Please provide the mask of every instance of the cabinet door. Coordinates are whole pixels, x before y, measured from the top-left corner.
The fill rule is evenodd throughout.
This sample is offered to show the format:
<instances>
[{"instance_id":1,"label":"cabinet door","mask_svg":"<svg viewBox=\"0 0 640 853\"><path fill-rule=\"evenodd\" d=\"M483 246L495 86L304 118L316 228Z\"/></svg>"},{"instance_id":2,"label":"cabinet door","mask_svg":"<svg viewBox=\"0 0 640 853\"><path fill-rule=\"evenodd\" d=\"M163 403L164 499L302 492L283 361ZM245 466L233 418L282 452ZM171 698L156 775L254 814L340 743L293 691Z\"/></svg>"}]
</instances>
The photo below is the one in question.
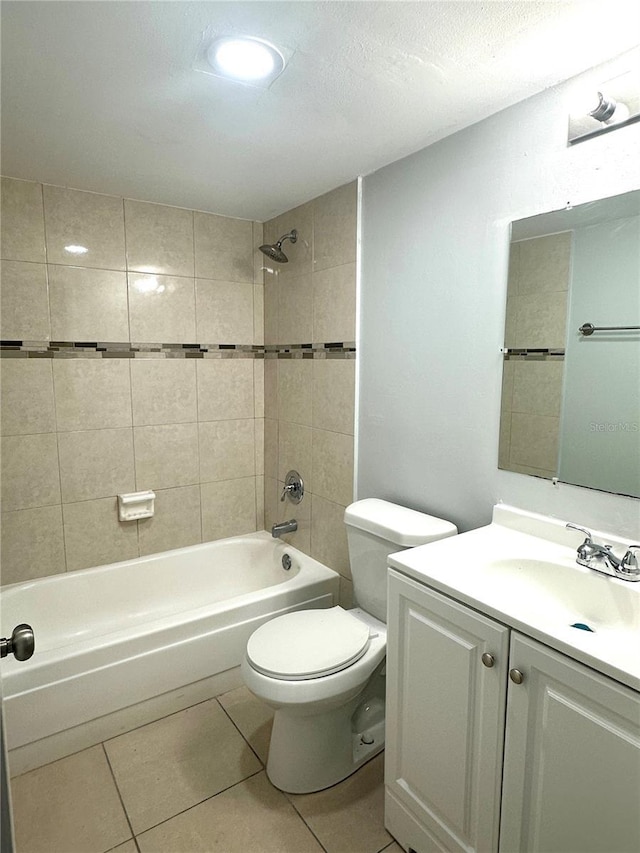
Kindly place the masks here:
<instances>
[{"instance_id":1,"label":"cabinet door","mask_svg":"<svg viewBox=\"0 0 640 853\"><path fill-rule=\"evenodd\" d=\"M388 661L387 673L387 731L385 777L385 818L387 827L405 849L411 848L420 853L431 851L495 851L497 847L508 646L508 629L392 570L389 579ZM495 658L492 667L482 663L484 652Z\"/></svg>"},{"instance_id":2,"label":"cabinet door","mask_svg":"<svg viewBox=\"0 0 640 853\"><path fill-rule=\"evenodd\" d=\"M528 638L513 634L509 665L523 674L522 684L509 683L500 850L504 853L635 853L640 850L640 694Z\"/></svg>"}]
</instances>

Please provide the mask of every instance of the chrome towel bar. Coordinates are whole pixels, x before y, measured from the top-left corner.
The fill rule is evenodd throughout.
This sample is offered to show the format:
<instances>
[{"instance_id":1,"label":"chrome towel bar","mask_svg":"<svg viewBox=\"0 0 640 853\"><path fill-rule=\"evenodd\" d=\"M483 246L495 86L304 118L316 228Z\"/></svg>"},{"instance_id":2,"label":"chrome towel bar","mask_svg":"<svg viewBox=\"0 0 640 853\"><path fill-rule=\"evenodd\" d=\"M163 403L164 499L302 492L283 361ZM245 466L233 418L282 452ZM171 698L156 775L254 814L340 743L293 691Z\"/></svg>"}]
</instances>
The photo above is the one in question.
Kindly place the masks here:
<instances>
[{"instance_id":1,"label":"chrome towel bar","mask_svg":"<svg viewBox=\"0 0 640 853\"><path fill-rule=\"evenodd\" d=\"M590 323L585 323L577 330L584 336L589 336L598 331L640 331L640 326L601 326L597 327Z\"/></svg>"}]
</instances>

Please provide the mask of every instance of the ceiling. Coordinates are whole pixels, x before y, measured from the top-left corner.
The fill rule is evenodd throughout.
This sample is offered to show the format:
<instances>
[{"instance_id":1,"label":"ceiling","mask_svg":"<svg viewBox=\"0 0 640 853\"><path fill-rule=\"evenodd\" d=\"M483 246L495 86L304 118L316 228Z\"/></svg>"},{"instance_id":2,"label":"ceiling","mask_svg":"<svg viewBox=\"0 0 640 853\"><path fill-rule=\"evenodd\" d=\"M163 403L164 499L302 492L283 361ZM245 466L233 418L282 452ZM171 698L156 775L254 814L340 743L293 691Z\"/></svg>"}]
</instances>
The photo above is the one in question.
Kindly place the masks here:
<instances>
[{"instance_id":1,"label":"ceiling","mask_svg":"<svg viewBox=\"0 0 640 853\"><path fill-rule=\"evenodd\" d=\"M640 5L634 0L599 0L500 2L374 2L267 2L101 2L28 2L2 2L2 174L215 212L230 216L263 220L404 156L635 46L640 30ZM293 54L286 70L266 91L200 73L192 67L206 27L219 34L246 34L264 38Z\"/></svg>"}]
</instances>

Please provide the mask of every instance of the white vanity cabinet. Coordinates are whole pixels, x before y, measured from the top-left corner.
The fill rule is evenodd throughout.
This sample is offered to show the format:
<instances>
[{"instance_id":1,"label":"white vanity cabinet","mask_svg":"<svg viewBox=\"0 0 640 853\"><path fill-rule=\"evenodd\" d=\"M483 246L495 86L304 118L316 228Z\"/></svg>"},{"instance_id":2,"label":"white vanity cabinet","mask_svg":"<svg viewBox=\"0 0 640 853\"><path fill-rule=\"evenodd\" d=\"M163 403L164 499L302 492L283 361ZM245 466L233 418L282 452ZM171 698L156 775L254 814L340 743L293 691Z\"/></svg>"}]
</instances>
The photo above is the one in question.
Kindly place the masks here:
<instances>
[{"instance_id":1,"label":"white vanity cabinet","mask_svg":"<svg viewBox=\"0 0 640 853\"><path fill-rule=\"evenodd\" d=\"M499 853L636 853L640 848L640 694L396 571L390 569L389 588L385 818L388 829L406 850Z\"/></svg>"}]
</instances>

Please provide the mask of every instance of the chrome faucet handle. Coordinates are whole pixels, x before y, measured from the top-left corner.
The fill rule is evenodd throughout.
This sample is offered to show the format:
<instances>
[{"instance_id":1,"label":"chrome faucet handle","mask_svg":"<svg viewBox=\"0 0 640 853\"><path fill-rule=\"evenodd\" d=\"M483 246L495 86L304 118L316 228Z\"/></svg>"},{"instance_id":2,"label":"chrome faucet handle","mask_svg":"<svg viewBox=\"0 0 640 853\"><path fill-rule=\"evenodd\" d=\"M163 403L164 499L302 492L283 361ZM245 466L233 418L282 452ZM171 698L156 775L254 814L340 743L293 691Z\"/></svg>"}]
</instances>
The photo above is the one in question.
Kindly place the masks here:
<instances>
[{"instance_id":1,"label":"chrome faucet handle","mask_svg":"<svg viewBox=\"0 0 640 853\"><path fill-rule=\"evenodd\" d=\"M618 571L626 575L640 575L640 566L635 551L640 548L640 545L630 545L627 550L620 563Z\"/></svg>"},{"instance_id":2,"label":"chrome faucet handle","mask_svg":"<svg viewBox=\"0 0 640 853\"><path fill-rule=\"evenodd\" d=\"M576 525L572 523L566 523L566 528L575 530L584 533L586 537L586 542L583 544L592 544L592 535L590 531L585 528Z\"/></svg>"},{"instance_id":3,"label":"chrome faucet handle","mask_svg":"<svg viewBox=\"0 0 640 853\"><path fill-rule=\"evenodd\" d=\"M577 559L583 561L587 560L591 553L594 545L590 531L585 528L575 525L572 523L567 523L566 528L575 530L583 533L586 537L582 544L577 549Z\"/></svg>"}]
</instances>

